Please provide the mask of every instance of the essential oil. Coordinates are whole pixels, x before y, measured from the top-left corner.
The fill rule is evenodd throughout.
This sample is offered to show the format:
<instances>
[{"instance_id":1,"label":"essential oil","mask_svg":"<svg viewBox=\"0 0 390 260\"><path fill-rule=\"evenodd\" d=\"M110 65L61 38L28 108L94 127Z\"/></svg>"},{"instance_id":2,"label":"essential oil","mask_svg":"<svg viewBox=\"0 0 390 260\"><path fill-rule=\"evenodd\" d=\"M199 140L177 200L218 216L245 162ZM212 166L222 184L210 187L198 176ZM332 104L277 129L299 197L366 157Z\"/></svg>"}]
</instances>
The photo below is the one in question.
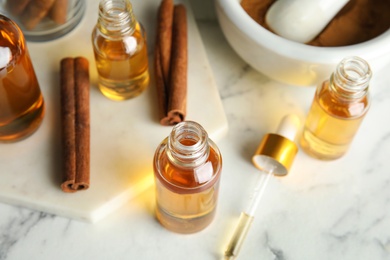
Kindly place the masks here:
<instances>
[{"instance_id":1,"label":"essential oil","mask_svg":"<svg viewBox=\"0 0 390 260\"><path fill-rule=\"evenodd\" d=\"M222 165L222 159L219 151L216 145L208 137L206 132L199 124L189 121L185 121L176 125L173 129L169 137L164 140L157 149L154 159L154 169L156 185L156 215L161 224L168 229L180 233L191 233L199 231L208 226L213 219L216 209L219 187L219 182Z\"/></svg>"},{"instance_id":2,"label":"essential oil","mask_svg":"<svg viewBox=\"0 0 390 260\"><path fill-rule=\"evenodd\" d=\"M133 12L131 3L127 0L101 0L99 7L99 15L98 22L92 34L92 40L95 58L99 79L98 85L101 92L110 99L117 100L123 100L135 97L142 93L147 87L149 83L149 77L146 35L142 26L135 18Z\"/></svg>"},{"instance_id":3,"label":"essential oil","mask_svg":"<svg viewBox=\"0 0 390 260\"><path fill-rule=\"evenodd\" d=\"M0 49L1 53L0 58L0 142L10 142L20 140L29 136L37 130L41 123L44 116L44 109L45 111L44 100L38 82L22 32L18 26L11 20L4 16L0 15Z\"/></svg>"},{"instance_id":4,"label":"essential oil","mask_svg":"<svg viewBox=\"0 0 390 260\"><path fill-rule=\"evenodd\" d=\"M325 160L330 160L339 158L346 153L358 129L368 110L370 103L368 89L370 80L372 75L370 67L366 61L358 57L350 57L343 60L337 67L336 71L331 75L330 79L324 82L318 87L309 113L307 117L301 141L301 145L305 152L314 157Z\"/></svg>"}]
</instances>

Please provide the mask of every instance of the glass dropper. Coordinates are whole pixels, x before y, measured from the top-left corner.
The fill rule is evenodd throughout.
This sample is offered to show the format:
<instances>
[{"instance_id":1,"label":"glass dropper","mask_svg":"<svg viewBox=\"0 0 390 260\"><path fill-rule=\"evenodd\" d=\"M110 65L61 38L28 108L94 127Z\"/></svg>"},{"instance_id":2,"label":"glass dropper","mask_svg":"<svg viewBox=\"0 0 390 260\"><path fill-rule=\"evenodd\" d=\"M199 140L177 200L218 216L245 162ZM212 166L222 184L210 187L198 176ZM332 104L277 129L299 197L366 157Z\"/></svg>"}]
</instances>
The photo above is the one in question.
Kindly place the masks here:
<instances>
[{"instance_id":1,"label":"glass dropper","mask_svg":"<svg viewBox=\"0 0 390 260\"><path fill-rule=\"evenodd\" d=\"M279 176L283 176L287 175L289 170L298 151L298 148L294 141L297 132L300 126L300 120L296 115L290 114L283 118L279 126L276 134L268 134L264 137L252 159L253 164L261 171L256 181L254 189L249 200L249 203L246 209L242 211L237 225L224 254L225 260L232 260L236 258L247 235L255 216L256 210L263 195L266 187L270 179L273 175Z\"/></svg>"},{"instance_id":2,"label":"glass dropper","mask_svg":"<svg viewBox=\"0 0 390 260\"><path fill-rule=\"evenodd\" d=\"M245 210L241 212L238 224L230 241L226 249L225 254L225 260L231 260L236 258L246 237L249 230L254 219L255 213L259 203L264 193L266 187L272 175L272 172L267 173L263 172L258 175L258 180L256 180L256 185L250 199L250 202Z\"/></svg>"}]
</instances>

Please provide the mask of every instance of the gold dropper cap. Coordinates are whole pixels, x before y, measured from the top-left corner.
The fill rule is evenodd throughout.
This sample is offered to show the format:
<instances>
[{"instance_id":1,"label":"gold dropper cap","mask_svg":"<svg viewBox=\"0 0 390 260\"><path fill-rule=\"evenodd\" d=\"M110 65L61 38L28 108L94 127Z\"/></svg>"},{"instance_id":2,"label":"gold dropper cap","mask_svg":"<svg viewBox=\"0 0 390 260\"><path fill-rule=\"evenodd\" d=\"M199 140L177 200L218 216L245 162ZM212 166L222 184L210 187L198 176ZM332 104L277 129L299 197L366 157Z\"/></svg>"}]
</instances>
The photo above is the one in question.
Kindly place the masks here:
<instances>
[{"instance_id":1,"label":"gold dropper cap","mask_svg":"<svg viewBox=\"0 0 390 260\"><path fill-rule=\"evenodd\" d=\"M292 165L298 150L298 148L294 141L296 135L300 126L300 121L298 116L291 114L284 117L281 122L276 133L271 133L265 135L252 158L252 161L256 168L266 172L272 171L273 174L277 176L283 176L287 175Z\"/></svg>"}]
</instances>

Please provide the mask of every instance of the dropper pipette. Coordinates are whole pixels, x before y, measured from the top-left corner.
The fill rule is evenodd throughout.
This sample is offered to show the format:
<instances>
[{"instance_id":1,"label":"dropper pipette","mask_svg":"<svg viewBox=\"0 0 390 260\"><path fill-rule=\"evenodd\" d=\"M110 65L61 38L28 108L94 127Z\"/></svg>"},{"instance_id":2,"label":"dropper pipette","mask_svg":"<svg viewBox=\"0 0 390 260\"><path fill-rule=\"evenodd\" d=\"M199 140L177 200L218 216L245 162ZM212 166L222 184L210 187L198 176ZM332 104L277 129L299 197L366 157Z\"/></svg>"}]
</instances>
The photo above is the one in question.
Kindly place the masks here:
<instances>
[{"instance_id":1,"label":"dropper pipette","mask_svg":"<svg viewBox=\"0 0 390 260\"><path fill-rule=\"evenodd\" d=\"M256 185L250 199L250 204L249 202L247 209L241 212L238 224L225 252L225 260L235 259L238 254L245 239L253 221L257 207L264 193L266 187L272 175L272 171L270 172L264 172L260 173L256 182Z\"/></svg>"},{"instance_id":2,"label":"dropper pipette","mask_svg":"<svg viewBox=\"0 0 390 260\"><path fill-rule=\"evenodd\" d=\"M252 159L255 166L262 171L259 175L255 185L254 191L252 192L248 206L241 214L236 228L227 247L224 255L226 260L232 260L237 257L250 228L254 218L256 210L263 195L266 187L272 175L283 176L287 175L298 149L294 141L295 137L300 125L300 119L295 115L287 115L282 120L279 126L276 134L268 134L264 137Z\"/></svg>"}]
</instances>

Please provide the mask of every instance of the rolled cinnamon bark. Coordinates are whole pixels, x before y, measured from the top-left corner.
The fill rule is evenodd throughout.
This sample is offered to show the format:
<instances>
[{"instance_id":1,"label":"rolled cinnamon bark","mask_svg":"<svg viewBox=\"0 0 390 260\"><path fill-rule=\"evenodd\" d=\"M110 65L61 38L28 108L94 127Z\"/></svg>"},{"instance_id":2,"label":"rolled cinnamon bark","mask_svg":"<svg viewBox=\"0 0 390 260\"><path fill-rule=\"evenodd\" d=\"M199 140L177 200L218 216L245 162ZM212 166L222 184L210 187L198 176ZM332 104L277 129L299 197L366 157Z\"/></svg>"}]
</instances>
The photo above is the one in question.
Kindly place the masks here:
<instances>
[{"instance_id":1,"label":"rolled cinnamon bark","mask_svg":"<svg viewBox=\"0 0 390 260\"><path fill-rule=\"evenodd\" d=\"M187 27L186 10L183 4L179 4L174 6L174 15L172 29L172 41L171 62L170 69L169 92L167 115L160 121L164 125L173 125L183 121L186 115L187 97L187 58L188 60L187 51Z\"/></svg>"},{"instance_id":2,"label":"rolled cinnamon bark","mask_svg":"<svg viewBox=\"0 0 390 260\"><path fill-rule=\"evenodd\" d=\"M7 8L10 12L11 13L16 16L20 14L24 11L28 4L31 0L7 0L6 6Z\"/></svg>"},{"instance_id":3,"label":"rolled cinnamon bark","mask_svg":"<svg viewBox=\"0 0 390 260\"><path fill-rule=\"evenodd\" d=\"M171 52L172 31L173 15L174 6L172 0L163 0L160 5L158 10L157 27L157 33L155 47L154 65L155 77L156 91L157 89L158 105L159 117L160 119L164 118L167 114L168 103L169 83L170 60Z\"/></svg>"},{"instance_id":4,"label":"rolled cinnamon bark","mask_svg":"<svg viewBox=\"0 0 390 260\"><path fill-rule=\"evenodd\" d=\"M158 107L159 117L161 119L165 117L167 113L168 95L168 86L164 81L163 73L162 71L162 67L159 48L158 47L158 43L156 43L155 53L154 60L154 64L155 84L156 86Z\"/></svg>"},{"instance_id":5,"label":"rolled cinnamon bark","mask_svg":"<svg viewBox=\"0 0 390 260\"><path fill-rule=\"evenodd\" d=\"M59 24L63 24L66 22L67 18L67 12L68 4L68 0L55 0L55 1L51 9L49 14L51 19L56 23Z\"/></svg>"},{"instance_id":6,"label":"rolled cinnamon bark","mask_svg":"<svg viewBox=\"0 0 390 260\"><path fill-rule=\"evenodd\" d=\"M64 179L61 187L64 192L73 192L72 186L76 177L76 155L75 118L75 114L74 73L74 58L66 58L61 60L60 77L61 84L60 87L61 109L61 135L63 156L62 154L63 162L63 169Z\"/></svg>"},{"instance_id":7,"label":"rolled cinnamon bark","mask_svg":"<svg viewBox=\"0 0 390 260\"><path fill-rule=\"evenodd\" d=\"M89 89L90 85L89 80L88 60L82 57L77 57L75 60L75 75L76 117L75 123L76 137L76 178L72 188L75 190L81 190L89 188L90 178L90 126Z\"/></svg>"},{"instance_id":8,"label":"rolled cinnamon bark","mask_svg":"<svg viewBox=\"0 0 390 260\"><path fill-rule=\"evenodd\" d=\"M62 132L63 160L63 180L61 187L64 192L74 192L81 190L88 189L90 182L90 127L89 104L89 83L88 60L82 57L74 58L65 58L61 60L61 110Z\"/></svg>"},{"instance_id":9,"label":"rolled cinnamon bark","mask_svg":"<svg viewBox=\"0 0 390 260\"><path fill-rule=\"evenodd\" d=\"M54 3L55 0L31 0L23 12L21 16L21 20L22 24L26 27L26 29L30 30L34 29L41 20L47 15L51 8Z\"/></svg>"},{"instance_id":10,"label":"rolled cinnamon bark","mask_svg":"<svg viewBox=\"0 0 390 260\"><path fill-rule=\"evenodd\" d=\"M163 125L174 125L184 120L186 115L187 96L187 22L185 6L180 4L173 7L173 18L169 17L172 13L169 8L171 3L169 0L163 0L159 9L158 30L157 32L155 52L155 75L159 109L160 113L160 123ZM163 58L163 51L167 52L169 44L170 46L168 77L164 75L164 70L167 57ZM171 34L165 31L171 28ZM172 20L172 25L170 26Z\"/></svg>"},{"instance_id":11,"label":"rolled cinnamon bark","mask_svg":"<svg viewBox=\"0 0 390 260\"><path fill-rule=\"evenodd\" d=\"M169 76L171 56L172 36L172 28L174 12L174 6L172 0L163 0L160 5L158 13L157 38L156 50L159 52L160 58L159 58L161 65L163 79L166 85L169 86Z\"/></svg>"}]
</instances>

